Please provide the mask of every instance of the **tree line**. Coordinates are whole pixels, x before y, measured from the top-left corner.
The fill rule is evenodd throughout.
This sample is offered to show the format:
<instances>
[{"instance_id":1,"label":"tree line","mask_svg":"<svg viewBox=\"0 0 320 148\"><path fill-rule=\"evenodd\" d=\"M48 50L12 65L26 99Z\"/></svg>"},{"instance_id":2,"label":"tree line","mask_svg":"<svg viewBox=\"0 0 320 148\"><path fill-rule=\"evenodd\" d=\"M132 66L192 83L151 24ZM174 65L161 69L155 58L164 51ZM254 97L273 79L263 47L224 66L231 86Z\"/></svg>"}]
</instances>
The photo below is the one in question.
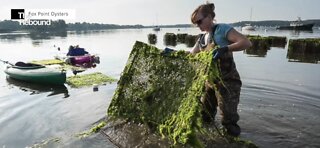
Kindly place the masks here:
<instances>
[{"instance_id":1,"label":"tree line","mask_svg":"<svg viewBox=\"0 0 320 148\"><path fill-rule=\"evenodd\" d=\"M0 21L0 32L6 32L22 30L36 32L34 31L41 32L57 32L71 30L94 30L113 29L120 29L141 28L145 28L145 26L141 25L127 25L107 24L91 23L85 22L79 23L81 22L71 23L67 24L64 20L51 21L51 25L22 25L17 21L7 20L3 20L5 21Z\"/></svg>"},{"instance_id":2,"label":"tree line","mask_svg":"<svg viewBox=\"0 0 320 148\"><path fill-rule=\"evenodd\" d=\"M245 26L247 24L251 24L253 26L264 26L271 27L282 26L286 26L290 25L290 24L292 21L273 20L268 20L264 21L243 21L230 24L233 26ZM314 23L314 26L320 26L320 21L319 19L316 19L312 20L305 20L301 22L305 24Z\"/></svg>"},{"instance_id":3,"label":"tree line","mask_svg":"<svg viewBox=\"0 0 320 148\"><path fill-rule=\"evenodd\" d=\"M84 22L68 23L68 24L63 20L51 21L51 25L22 25L17 21L7 20L3 20L5 21L0 21L0 32L6 32L22 30L34 32L58 32L70 30L94 30L115 29L132 29L147 28L151 28L155 26L144 26L139 24L135 25L126 25L108 24L92 23ZM235 26L245 26L245 24L250 24L254 26L271 26L269 27L282 26L289 25L291 21L271 20L267 20L269 21L243 21L229 24ZM161 28L181 28L194 27L194 25L188 24L177 24L175 25L160 25ZM316 27L317 26L320 26L320 20L304 20L303 23L314 23Z\"/></svg>"},{"instance_id":4,"label":"tree line","mask_svg":"<svg viewBox=\"0 0 320 148\"><path fill-rule=\"evenodd\" d=\"M16 21L8 20L3 20L5 21L0 21L0 32L4 32L17 31L23 30L33 32L50 32L54 31L58 32L62 31L66 31L67 27L67 25L65 21L63 20L51 21L50 25L20 25L20 22Z\"/></svg>"}]
</instances>

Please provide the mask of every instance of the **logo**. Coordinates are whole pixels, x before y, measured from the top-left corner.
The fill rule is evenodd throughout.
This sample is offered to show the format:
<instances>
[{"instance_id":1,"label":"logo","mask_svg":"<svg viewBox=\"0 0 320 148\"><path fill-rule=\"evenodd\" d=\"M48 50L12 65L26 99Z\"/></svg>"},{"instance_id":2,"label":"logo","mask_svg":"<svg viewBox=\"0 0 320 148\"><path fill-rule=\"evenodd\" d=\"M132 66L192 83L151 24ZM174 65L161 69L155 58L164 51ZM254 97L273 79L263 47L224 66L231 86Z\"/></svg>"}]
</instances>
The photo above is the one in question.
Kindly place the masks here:
<instances>
[{"instance_id":1,"label":"logo","mask_svg":"<svg viewBox=\"0 0 320 148\"><path fill-rule=\"evenodd\" d=\"M11 19L15 19L19 20L20 25L51 25L51 21L49 20L41 20L29 19L25 19L25 10L23 9L11 9Z\"/></svg>"},{"instance_id":2,"label":"logo","mask_svg":"<svg viewBox=\"0 0 320 148\"><path fill-rule=\"evenodd\" d=\"M37 20L31 19L33 20L29 19L27 20L20 21L20 25L28 25L37 26L41 25L39 26L43 25L47 25L47 26L51 25L51 20Z\"/></svg>"},{"instance_id":3,"label":"logo","mask_svg":"<svg viewBox=\"0 0 320 148\"><path fill-rule=\"evenodd\" d=\"M21 26L22 25L30 25L34 26L43 25L51 25L51 21L53 20L57 20L62 19L62 20L69 19L74 19L75 17L75 10L71 9L11 9L11 19L14 20L18 20Z\"/></svg>"},{"instance_id":4,"label":"logo","mask_svg":"<svg viewBox=\"0 0 320 148\"><path fill-rule=\"evenodd\" d=\"M24 19L25 18L24 14L25 10L23 9L11 9L11 19Z\"/></svg>"}]
</instances>

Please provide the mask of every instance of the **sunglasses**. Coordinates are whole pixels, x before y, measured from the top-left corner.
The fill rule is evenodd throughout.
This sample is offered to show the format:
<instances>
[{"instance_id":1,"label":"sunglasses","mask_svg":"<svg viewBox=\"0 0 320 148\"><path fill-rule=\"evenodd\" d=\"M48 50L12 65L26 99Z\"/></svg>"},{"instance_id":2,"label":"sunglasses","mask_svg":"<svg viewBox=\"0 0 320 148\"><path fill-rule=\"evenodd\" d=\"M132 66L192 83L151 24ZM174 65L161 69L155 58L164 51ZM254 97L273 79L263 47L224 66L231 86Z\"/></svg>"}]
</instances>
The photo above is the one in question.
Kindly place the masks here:
<instances>
[{"instance_id":1,"label":"sunglasses","mask_svg":"<svg viewBox=\"0 0 320 148\"><path fill-rule=\"evenodd\" d=\"M204 19L207 17L204 17L200 19L196 21L195 20L195 24L198 26L202 24Z\"/></svg>"}]
</instances>

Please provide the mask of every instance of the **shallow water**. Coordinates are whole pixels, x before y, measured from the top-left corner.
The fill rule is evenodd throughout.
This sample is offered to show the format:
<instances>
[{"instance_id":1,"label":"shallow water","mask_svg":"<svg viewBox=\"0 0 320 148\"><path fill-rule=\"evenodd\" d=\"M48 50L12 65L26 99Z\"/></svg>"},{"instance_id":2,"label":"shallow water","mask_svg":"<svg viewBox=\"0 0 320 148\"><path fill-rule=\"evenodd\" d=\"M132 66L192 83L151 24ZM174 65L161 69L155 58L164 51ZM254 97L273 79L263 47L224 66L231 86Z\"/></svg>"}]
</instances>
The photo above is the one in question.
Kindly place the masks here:
<instances>
[{"instance_id":1,"label":"shallow water","mask_svg":"<svg viewBox=\"0 0 320 148\"><path fill-rule=\"evenodd\" d=\"M287 48L271 47L264 56L248 55L242 52L234 53L236 63L243 82L239 107L240 119L239 123L242 128L241 137L252 141L261 147L320 147L320 126L320 121L318 113L320 112L320 64L297 62L290 62L287 58ZM112 98L116 83L99 86L99 91L94 92L92 87L86 87L77 89L67 86L54 88L18 82L6 77L5 72L0 72L0 146L11 147L25 147L54 138L60 138L58 146L63 147L115 147L100 134L81 140L74 138L74 135L88 129L95 123L105 117L107 108ZM66 35L56 36L31 36L25 33L5 34L0 34L0 48L2 52L0 59L15 62L20 60L27 61L53 58L54 55L66 53L69 45L79 45L85 48L91 53L97 53L100 57L100 64L95 68L90 69L84 73L99 72L119 79L133 45L136 40L147 42L147 34L156 33L158 37L157 47L164 48L163 41L163 36L166 32L198 34L197 28L177 29L172 28L154 32L150 29L113 30L87 32L70 32ZM320 38L320 29L309 32L278 31L263 28L256 31L242 33L266 36L285 36L289 38ZM183 44L178 44L174 49L189 49ZM0 64L1 70L5 70L5 64ZM58 52L57 47L63 49ZM73 75L69 71L68 75Z\"/></svg>"}]
</instances>

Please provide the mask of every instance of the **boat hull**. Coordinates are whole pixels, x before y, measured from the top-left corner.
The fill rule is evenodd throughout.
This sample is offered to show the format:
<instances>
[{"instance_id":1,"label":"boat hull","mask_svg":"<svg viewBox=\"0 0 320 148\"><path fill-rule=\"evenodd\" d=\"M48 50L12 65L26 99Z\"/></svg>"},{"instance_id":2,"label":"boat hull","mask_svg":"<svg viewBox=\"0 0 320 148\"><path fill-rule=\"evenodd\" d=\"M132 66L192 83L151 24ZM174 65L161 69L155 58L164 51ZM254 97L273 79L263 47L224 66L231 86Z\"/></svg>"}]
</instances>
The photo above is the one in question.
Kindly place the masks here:
<instances>
[{"instance_id":1,"label":"boat hull","mask_svg":"<svg viewBox=\"0 0 320 148\"><path fill-rule=\"evenodd\" d=\"M247 30L254 31L255 29L255 27L251 26L246 26L242 27L242 30Z\"/></svg>"},{"instance_id":2,"label":"boat hull","mask_svg":"<svg viewBox=\"0 0 320 148\"><path fill-rule=\"evenodd\" d=\"M66 72L64 71L59 70L45 67L31 68L22 67L16 66L9 66L5 69L5 73L11 78L23 81L29 82L42 84L57 85L63 85L66 81Z\"/></svg>"},{"instance_id":3,"label":"boat hull","mask_svg":"<svg viewBox=\"0 0 320 148\"><path fill-rule=\"evenodd\" d=\"M158 26L156 26L152 29L155 31L160 31L160 27Z\"/></svg>"},{"instance_id":4,"label":"boat hull","mask_svg":"<svg viewBox=\"0 0 320 148\"><path fill-rule=\"evenodd\" d=\"M296 26L281 26L276 29L283 30L312 30L312 27L315 25L313 24L304 24L306 25Z\"/></svg>"}]
</instances>

